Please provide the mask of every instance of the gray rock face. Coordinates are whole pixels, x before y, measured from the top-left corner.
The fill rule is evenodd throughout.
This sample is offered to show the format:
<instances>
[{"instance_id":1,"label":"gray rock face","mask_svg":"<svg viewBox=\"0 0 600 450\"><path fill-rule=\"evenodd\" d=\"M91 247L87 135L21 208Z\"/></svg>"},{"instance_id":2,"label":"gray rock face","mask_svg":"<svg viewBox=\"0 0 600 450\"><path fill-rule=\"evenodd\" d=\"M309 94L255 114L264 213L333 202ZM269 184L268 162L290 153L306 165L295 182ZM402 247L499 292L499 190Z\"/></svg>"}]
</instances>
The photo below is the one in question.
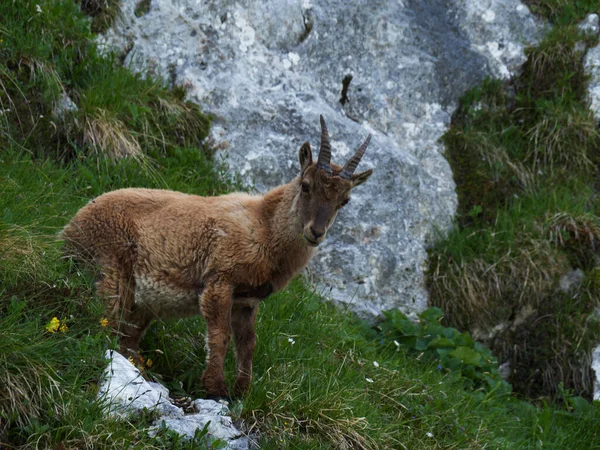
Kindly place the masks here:
<instances>
[{"instance_id":1,"label":"gray rock face","mask_svg":"<svg viewBox=\"0 0 600 450\"><path fill-rule=\"evenodd\" d=\"M590 103L590 107L596 119L600 121L600 44L595 47L588 50L585 57L584 62L585 71L589 77L588 86L588 92ZM590 20L586 20L583 24L588 24ZM596 21L598 17L596 16Z\"/></svg>"},{"instance_id":2,"label":"gray rock face","mask_svg":"<svg viewBox=\"0 0 600 450\"><path fill-rule=\"evenodd\" d=\"M169 397L169 390L164 386L158 383L148 382L142 377L138 369L119 353L110 349L106 354L106 358L111 360L104 372L97 398L106 405L106 414L122 418L137 414L145 410L158 412L158 416L150 430L151 435L155 435L158 429L163 426L173 430L183 437L193 438L197 431L202 431L206 426L208 443L219 440L225 443L225 450L245 450L249 448L248 438L241 433L233 423L227 406L212 400L197 399L193 402L197 413L191 414L184 414L182 408L175 406Z\"/></svg>"},{"instance_id":3,"label":"gray rock face","mask_svg":"<svg viewBox=\"0 0 600 450\"><path fill-rule=\"evenodd\" d=\"M358 170L374 168L376 173L353 193L352 201L341 213L310 267L323 292L339 302L348 303L362 316L372 316L395 306L409 312L426 308L427 299L423 274L427 245L434 231L448 229L457 204L452 174L438 140L447 128L460 95L488 75L507 77L524 61L523 46L537 38L538 26L526 7L517 0L361 0L350 2L339 0L292 0L240 1L152 0L148 14L138 18L134 14L136 0L123 0L123 15L99 42L126 54L125 63L135 68L154 71L172 81L189 87L189 97L215 116L212 139L229 154L228 164L261 191L290 180L300 172L296 152L306 139L318 150L319 113L325 116L332 139L334 161L343 163L369 132L375 135ZM340 102L343 78L351 76L346 102Z\"/></svg>"},{"instance_id":4,"label":"gray rock face","mask_svg":"<svg viewBox=\"0 0 600 450\"><path fill-rule=\"evenodd\" d=\"M597 346L594 350L592 354L592 361L591 366L593 371L595 375L593 400L600 401L600 346Z\"/></svg>"}]
</instances>

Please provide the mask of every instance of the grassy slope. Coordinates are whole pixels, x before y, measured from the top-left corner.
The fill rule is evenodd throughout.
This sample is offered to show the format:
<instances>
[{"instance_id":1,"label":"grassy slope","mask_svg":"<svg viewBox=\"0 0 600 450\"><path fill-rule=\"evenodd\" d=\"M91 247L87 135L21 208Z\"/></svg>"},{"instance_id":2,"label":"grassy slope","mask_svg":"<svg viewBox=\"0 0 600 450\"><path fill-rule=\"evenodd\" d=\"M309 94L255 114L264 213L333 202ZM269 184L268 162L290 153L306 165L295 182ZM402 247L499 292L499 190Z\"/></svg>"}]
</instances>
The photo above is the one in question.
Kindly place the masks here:
<instances>
[{"instance_id":1,"label":"grassy slope","mask_svg":"<svg viewBox=\"0 0 600 450\"><path fill-rule=\"evenodd\" d=\"M600 201L598 187L600 137L597 124L588 108L582 60L587 46L597 44L597 38L580 34L575 24L588 13L598 9L598 1L531 1L534 11L546 14L556 25L537 46L527 50L528 59L520 76L508 83L492 80L466 94L453 120L453 125L443 138L447 156L454 172L459 202L457 225L448 237L438 242L430 253L429 285L432 303L445 311L448 324L465 329L501 330L487 342L502 361L510 361L513 371L510 379L515 390L530 397L562 395L563 388L591 399L593 380L588 358L600 334L598 321L590 317L600 298L600 273L597 242L600 237ZM559 289L560 278L575 268L583 273L583 281L565 293ZM517 317L523 318L518 326L502 329L503 324L512 322Z\"/></svg>"},{"instance_id":2,"label":"grassy slope","mask_svg":"<svg viewBox=\"0 0 600 450\"><path fill-rule=\"evenodd\" d=\"M217 194L231 189L219 167L194 148L179 148L199 141L200 136L185 128L157 139L157 130L175 122L178 116L164 115L159 98L186 108L179 93L172 93L153 80L142 80L98 57L89 43L87 25L70 1L40 2L42 11L56 14L37 21L34 3L0 3L2 41L2 102L15 105L14 114L5 116L0 132L0 255L0 384L0 447L74 448L199 448L165 432L153 440L146 434L150 416L121 423L104 418L95 397L105 349L115 342L101 325L102 308L86 278L61 257L56 234L82 204L102 192L126 186L165 187L206 195ZM253 386L243 405L234 405L234 410L259 437L263 448L600 448L597 426L600 409L584 402L572 402L563 408L534 406L513 397L467 391L459 380L379 339L378 335L343 311L333 310L299 280L265 303L260 314ZM202 320L156 322L143 343L145 354L155 362L147 374L162 379L178 394L202 395L198 382L204 360ZM98 110L82 106L95 97L107 115L120 122L119 129L129 142L136 140L153 159L142 155L115 163L98 152L114 148L116 141L107 140L97 147L82 138L87 113L100 118ZM41 95L48 86L27 63L29 54L55 69L80 110L67 127L32 119L37 132L25 133L24 121L51 110L56 97ZM95 63L71 71L71 56L61 52L73 42ZM48 51L20 46L36 34L52 41ZM141 95L130 97L111 96L126 78L128 87ZM45 327L54 316L69 328L50 334ZM73 20L81 34L63 39L68 27L62 20ZM99 74L86 73L86 67L103 67L102 83L96 83ZM130 108L131 103L144 110L145 123ZM228 376L233 375L233 362L230 354ZM58 138L51 130L63 130ZM192 113L193 120L204 120Z\"/></svg>"},{"instance_id":3,"label":"grassy slope","mask_svg":"<svg viewBox=\"0 0 600 450\"><path fill-rule=\"evenodd\" d=\"M354 448L530 448L542 441L551 448L593 448L600 444L596 423L600 418L600 410L586 403L571 411L535 407L511 397L477 394L463 390L462 385L430 364L422 363L391 345L383 344L373 332L343 312L335 311L323 302L299 281L264 305L259 320L254 383L246 401L235 408L248 426L259 431L264 448ZM152 441L143 434L149 422L143 418L127 424L104 420L94 398L104 350L114 343L99 323L103 312L86 279L60 257L60 248L54 234L88 198L106 190L127 186L169 187L199 193L217 193L225 188L203 157L189 153L163 160L162 181L141 171L137 162L130 160L97 172L95 164L81 162L62 168L49 161L31 159L17 150L4 152L0 172L1 250L4 257L2 272L0 339L5 344L0 350L0 411L15 413L10 417L2 417L4 428L0 442L32 446L85 446L123 448L128 441L140 447L173 446L172 440ZM148 373L164 379L175 392L202 395L197 382L203 367L204 353L201 319L155 323L144 342L145 355L155 361ZM53 316L65 321L68 331L46 333L45 326ZM233 375L233 360L228 360L228 375Z\"/></svg>"}]
</instances>

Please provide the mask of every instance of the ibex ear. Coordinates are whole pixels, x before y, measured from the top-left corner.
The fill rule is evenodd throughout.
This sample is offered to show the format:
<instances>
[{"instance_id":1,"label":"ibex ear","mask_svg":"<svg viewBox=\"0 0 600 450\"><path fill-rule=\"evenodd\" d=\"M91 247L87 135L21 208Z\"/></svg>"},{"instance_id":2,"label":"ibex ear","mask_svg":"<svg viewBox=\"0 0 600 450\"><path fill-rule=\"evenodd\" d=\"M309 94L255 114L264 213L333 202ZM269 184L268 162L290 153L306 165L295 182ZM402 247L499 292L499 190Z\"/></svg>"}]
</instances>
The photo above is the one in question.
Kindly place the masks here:
<instances>
[{"instance_id":1,"label":"ibex ear","mask_svg":"<svg viewBox=\"0 0 600 450\"><path fill-rule=\"evenodd\" d=\"M370 169L365 171L356 174L351 175L352 187L353 188L367 181L368 178L372 175L373 171L374 170Z\"/></svg>"},{"instance_id":2,"label":"ibex ear","mask_svg":"<svg viewBox=\"0 0 600 450\"><path fill-rule=\"evenodd\" d=\"M301 147L299 151L299 160L301 167L301 172L305 171L307 167L311 164L313 160L312 157L312 150L309 143L305 142Z\"/></svg>"}]
</instances>

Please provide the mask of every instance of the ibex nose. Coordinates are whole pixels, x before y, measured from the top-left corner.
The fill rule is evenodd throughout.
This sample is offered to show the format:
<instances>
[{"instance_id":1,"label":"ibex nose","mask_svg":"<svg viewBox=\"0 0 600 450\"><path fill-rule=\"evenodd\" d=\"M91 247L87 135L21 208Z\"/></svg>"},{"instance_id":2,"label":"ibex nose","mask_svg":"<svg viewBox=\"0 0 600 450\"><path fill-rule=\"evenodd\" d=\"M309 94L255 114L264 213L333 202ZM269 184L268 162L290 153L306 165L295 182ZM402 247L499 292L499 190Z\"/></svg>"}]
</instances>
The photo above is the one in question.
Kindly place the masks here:
<instances>
[{"instance_id":1,"label":"ibex nose","mask_svg":"<svg viewBox=\"0 0 600 450\"><path fill-rule=\"evenodd\" d=\"M325 233L325 231L320 229L316 229L312 226L311 225L310 229L315 239L317 239L324 235Z\"/></svg>"}]
</instances>

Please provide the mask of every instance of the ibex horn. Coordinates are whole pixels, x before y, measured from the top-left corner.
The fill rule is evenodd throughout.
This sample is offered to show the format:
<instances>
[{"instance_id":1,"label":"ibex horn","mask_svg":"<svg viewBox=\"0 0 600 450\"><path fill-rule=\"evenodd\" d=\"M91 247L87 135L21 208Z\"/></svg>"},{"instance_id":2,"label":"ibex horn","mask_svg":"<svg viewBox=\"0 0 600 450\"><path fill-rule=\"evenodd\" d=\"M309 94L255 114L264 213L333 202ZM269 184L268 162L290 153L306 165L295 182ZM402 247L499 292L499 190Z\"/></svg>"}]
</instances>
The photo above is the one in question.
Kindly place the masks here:
<instances>
[{"instance_id":1,"label":"ibex horn","mask_svg":"<svg viewBox=\"0 0 600 450\"><path fill-rule=\"evenodd\" d=\"M344 166L340 174L340 177L346 179L350 179L355 170L359 163L371 139L371 134L366 139L364 143L357 149L355 153L352 157Z\"/></svg>"},{"instance_id":2,"label":"ibex horn","mask_svg":"<svg viewBox=\"0 0 600 450\"><path fill-rule=\"evenodd\" d=\"M326 171L330 176L332 172L330 164L331 156L331 149L327 127L324 119L322 115L320 115L321 130L321 142L319 154L316 168Z\"/></svg>"}]
</instances>

